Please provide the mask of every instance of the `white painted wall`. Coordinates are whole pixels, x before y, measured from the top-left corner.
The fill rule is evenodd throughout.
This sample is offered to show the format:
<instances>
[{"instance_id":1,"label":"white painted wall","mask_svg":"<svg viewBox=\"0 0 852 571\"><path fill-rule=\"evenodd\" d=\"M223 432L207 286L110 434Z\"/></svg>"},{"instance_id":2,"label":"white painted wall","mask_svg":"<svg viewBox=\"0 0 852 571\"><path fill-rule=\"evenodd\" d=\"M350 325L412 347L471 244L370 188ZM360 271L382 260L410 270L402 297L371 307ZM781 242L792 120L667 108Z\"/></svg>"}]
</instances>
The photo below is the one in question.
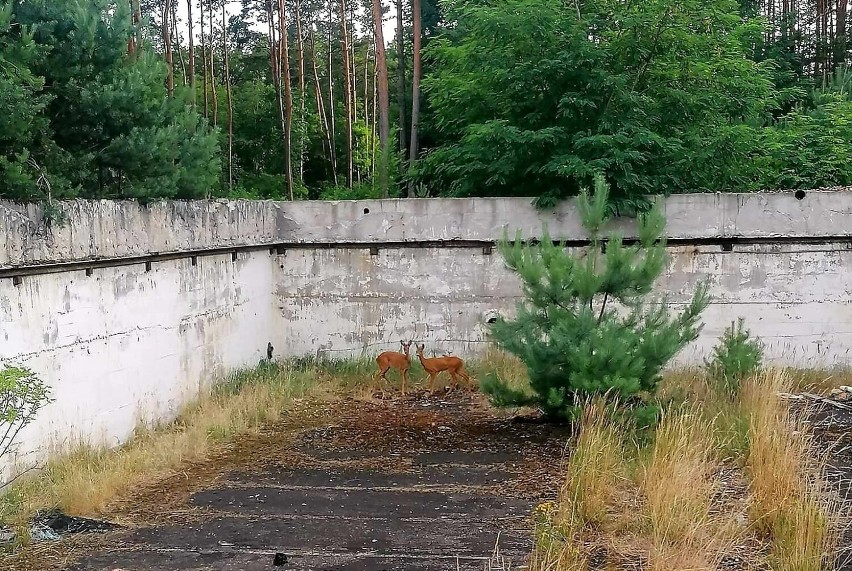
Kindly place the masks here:
<instances>
[{"instance_id":1,"label":"white painted wall","mask_svg":"<svg viewBox=\"0 0 852 571\"><path fill-rule=\"evenodd\" d=\"M81 439L95 443L118 444L128 437L139 422L168 419L203 387L230 370L259 362L276 327L269 286L276 258L261 250L232 261L230 254L198 258L197 267L188 258L157 263L146 273L144 264L98 269L89 277L82 271L25 277L17 287L8 279L0 280L0 361L29 367L50 384L55 401L41 412L34 423L21 434L20 464L28 465L39 457L31 453L52 446L63 446Z\"/></svg>"}]
</instances>

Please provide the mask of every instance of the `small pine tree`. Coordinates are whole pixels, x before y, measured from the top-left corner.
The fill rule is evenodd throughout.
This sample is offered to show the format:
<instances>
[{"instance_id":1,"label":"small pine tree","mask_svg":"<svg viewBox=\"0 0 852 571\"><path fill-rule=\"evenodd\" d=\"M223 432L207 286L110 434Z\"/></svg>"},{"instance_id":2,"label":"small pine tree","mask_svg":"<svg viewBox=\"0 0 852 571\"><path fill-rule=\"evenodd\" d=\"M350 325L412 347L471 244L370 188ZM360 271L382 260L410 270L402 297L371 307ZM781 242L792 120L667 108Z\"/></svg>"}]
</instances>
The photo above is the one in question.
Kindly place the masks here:
<instances>
[{"instance_id":1,"label":"small pine tree","mask_svg":"<svg viewBox=\"0 0 852 571\"><path fill-rule=\"evenodd\" d=\"M550 417L573 418L579 403L590 395L609 394L622 402L655 391L663 368L686 344L697 338L701 328L699 317L709 301L707 286L699 285L691 301L680 315L672 316L664 300L647 303L654 283L665 267L664 217L656 206L639 217L639 242L627 246L618 234L612 233L605 241L601 236L601 228L607 217L608 187L599 175L592 197L584 190L577 202L583 225L590 234L590 245L577 254L567 251L564 242L554 243L545 229L541 242L534 245L522 243L519 232L511 243L506 235L499 245L507 265L522 279L525 300L519 304L516 318L499 320L492 326L491 335L498 346L520 358L528 370L531 391L517 391L493 376L485 379L483 388L497 406L538 406Z\"/></svg>"},{"instance_id":2,"label":"small pine tree","mask_svg":"<svg viewBox=\"0 0 852 571\"><path fill-rule=\"evenodd\" d=\"M733 394L737 394L743 379L756 372L762 366L764 353L762 341L752 336L750 331L744 327L744 320L740 317L736 322L732 322L731 326L726 329L713 350L712 359L705 364L712 379L722 384L725 389Z\"/></svg>"}]
</instances>

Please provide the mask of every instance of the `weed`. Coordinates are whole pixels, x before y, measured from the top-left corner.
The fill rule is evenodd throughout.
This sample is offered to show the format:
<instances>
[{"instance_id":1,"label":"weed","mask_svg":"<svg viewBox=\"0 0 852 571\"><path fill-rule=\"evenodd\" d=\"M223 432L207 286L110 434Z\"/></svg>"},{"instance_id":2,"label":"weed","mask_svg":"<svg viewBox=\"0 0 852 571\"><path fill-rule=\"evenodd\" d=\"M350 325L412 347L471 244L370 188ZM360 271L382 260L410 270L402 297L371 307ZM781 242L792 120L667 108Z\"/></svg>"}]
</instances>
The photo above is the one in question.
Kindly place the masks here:
<instances>
[{"instance_id":1,"label":"weed","mask_svg":"<svg viewBox=\"0 0 852 571\"><path fill-rule=\"evenodd\" d=\"M706 364L709 374L714 381L721 383L725 390L735 395L739 392L740 385L745 378L756 373L762 365L763 359L763 346L759 339L752 337L750 331L745 328L743 319L739 319L726 329L713 351L712 359Z\"/></svg>"}]
</instances>

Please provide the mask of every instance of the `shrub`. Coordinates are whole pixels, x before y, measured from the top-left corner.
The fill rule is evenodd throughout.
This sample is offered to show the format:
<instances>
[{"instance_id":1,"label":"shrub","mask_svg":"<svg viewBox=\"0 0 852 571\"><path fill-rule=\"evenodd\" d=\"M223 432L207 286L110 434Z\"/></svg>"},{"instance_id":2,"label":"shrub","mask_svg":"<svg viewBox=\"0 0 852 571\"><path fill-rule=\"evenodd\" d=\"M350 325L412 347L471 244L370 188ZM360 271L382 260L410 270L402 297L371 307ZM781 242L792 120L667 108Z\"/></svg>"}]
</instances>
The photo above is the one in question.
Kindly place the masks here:
<instances>
[{"instance_id":1,"label":"shrub","mask_svg":"<svg viewBox=\"0 0 852 571\"><path fill-rule=\"evenodd\" d=\"M713 350L713 357L706 365L709 373L713 379L721 383L731 394L738 394L742 380L758 371L763 361L763 346L759 339L752 337L750 331L744 328L744 321L741 317L727 329L720 338L719 342Z\"/></svg>"},{"instance_id":2,"label":"shrub","mask_svg":"<svg viewBox=\"0 0 852 571\"><path fill-rule=\"evenodd\" d=\"M516 318L499 320L492 326L491 335L498 346L520 358L528 369L531 392L519 391L492 375L484 380L483 388L497 406L538 406L550 417L574 418L581 400L596 394L608 394L623 401L654 392L664 366L688 343L697 337L701 327L699 316L708 303L707 287L701 284L681 314L672 316L664 300L647 303L655 280L663 272L666 262L663 216L656 207L639 217L638 243L627 245L616 232L603 241L600 230L607 217L608 188L602 177L597 177L593 196L584 190L577 202L583 224L590 235L590 244L575 255L567 250L564 242L554 243L546 230L539 244L523 244L519 232L512 243L505 236L499 246L509 268L517 272L523 283L525 299L519 304Z\"/></svg>"},{"instance_id":3,"label":"shrub","mask_svg":"<svg viewBox=\"0 0 852 571\"><path fill-rule=\"evenodd\" d=\"M32 422L39 410L51 401L48 387L29 369L8 366L0 369L0 436L0 459L11 451L16 438L22 429Z\"/></svg>"}]
</instances>

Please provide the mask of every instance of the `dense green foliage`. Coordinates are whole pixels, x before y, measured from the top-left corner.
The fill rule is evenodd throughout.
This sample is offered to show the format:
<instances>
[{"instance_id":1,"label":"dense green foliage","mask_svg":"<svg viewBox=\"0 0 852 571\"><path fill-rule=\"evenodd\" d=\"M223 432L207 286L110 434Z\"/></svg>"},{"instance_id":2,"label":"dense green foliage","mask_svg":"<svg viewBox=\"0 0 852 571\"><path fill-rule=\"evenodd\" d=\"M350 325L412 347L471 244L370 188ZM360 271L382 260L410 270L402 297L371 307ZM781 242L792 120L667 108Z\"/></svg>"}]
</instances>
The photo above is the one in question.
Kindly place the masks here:
<instances>
[{"instance_id":1,"label":"dense green foliage","mask_svg":"<svg viewBox=\"0 0 852 571\"><path fill-rule=\"evenodd\" d=\"M184 97L166 97L166 66L154 52L139 49L134 56L128 53L128 39L132 31L128 4L107 1L33 0L6 5L0 10L0 85L9 86L0 93L1 106L10 110L2 114L0 129L0 195L18 199L82 195L98 197L205 197L215 185L221 169L216 136L188 106Z\"/></svg>"},{"instance_id":2,"label":"dense green foliage","mask_svg":"<svg viewBox=\"0 0 852 571\"><path fill-rule=\"evenodd\" d=\"M852 119L845 3L815 5L812 0L791 0L778 10L755 0L587 0L567 4L557 0L423 0L423 89L419 123L419 162L406 165L411 123L412 48L411 3L401 0L403 51L387 33L393 194L403 194L410 178L417 195L515 195L536 197L542 206L576 193L603 172L617 208L646 207L641 195L656 193L803 188L852 184ZM295 198L360 198L377 196L377 67L369 0L283 0L287 51L281 42L277 1L249 0L228 3L224 14L221 0L191 0L194 21L189 25L186 0L141 0L139 23L134 23L131 0L0 0L0 197L27 199L76 196L140 198L226 196L287 198L288 163ZM396 14L397 0L383 0L387 16ZM282 76L288 76L292 106L288 110ZM276 64L274 54L285 54L287 66ZM192 62L187 40L195 39Z\"/></svg>"},{"instance_id":3,"label":"dense green foliage","mask_svg":"<svg viewBox=\"0 0 852 571\"><path fill-rule=\"evenodd\" d=\"M523 244L519 234L512 243L505 239L499 246L507 264L522 280L525 295L515 318L499 320L493 325L492 336L499 347L519 357L528 369L531 393L511 388L496 377L487 378L482 387L498 406L536 405L550 416L569 418L582 407L583 400L592 395L606 394L624 401L654 393L663 367L689 342L697 338L701 325L698 318L708 303L707 289L704 285L698 287L691 301L679 315L672 315L667 304L650 301L653 283L664 269L667 260L663 238L664 219L656 207L639 217L638 243L627 245L617 233L603 238L601 231L607 215L607 186L601 177L596 177L595 193L591 197L584 191L578 200L578 207L591 240L589 246L574 252L567 250L564 243L554 243L546 233L538 244Z\"/></svg>"},{"instance_id":4,"label":"dense green foliage","mask_svg":"<svg viewBox=\"0 0 852 571\"><path fill-rule=\"evenodd\" d=\"M574 194L580 186L590 183L595 172L604 171L616 194L635 194L687 190L730 190L748 185L755 134L751 126L764 120L773 102L769 66L745 58L745 42L760 31L758 24L742 22L732 1L654 0L627 3L604 0L583 3L581 15L552 0L508 0L493 3L470 3L459 11L458 41L442 40L432 49L437 71L429 78L428 87L437 126L448 140L428 157L430 170L443 186L461 194L529 194L534 189L559 195Z\"/></svg>"}]
</instances>

